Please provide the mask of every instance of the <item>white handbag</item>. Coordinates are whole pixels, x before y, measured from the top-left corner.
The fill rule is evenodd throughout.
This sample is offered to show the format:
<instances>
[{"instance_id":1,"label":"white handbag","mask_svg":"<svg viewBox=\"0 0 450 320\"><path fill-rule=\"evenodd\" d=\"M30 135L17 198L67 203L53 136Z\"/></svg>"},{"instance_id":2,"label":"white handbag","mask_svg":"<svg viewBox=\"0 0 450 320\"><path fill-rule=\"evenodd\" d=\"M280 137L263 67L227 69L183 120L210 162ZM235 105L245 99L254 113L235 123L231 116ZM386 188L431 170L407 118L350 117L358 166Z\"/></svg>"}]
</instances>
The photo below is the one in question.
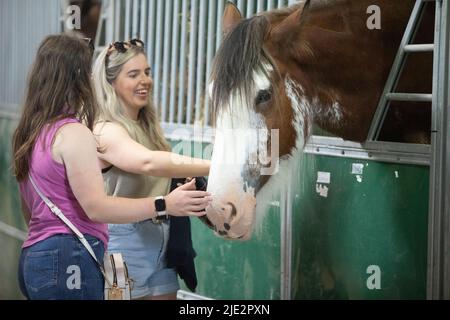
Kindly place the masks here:
<instances>
[{"instance_id":1,"label":"white handbag","mask_svg":"<svg viewBox=\"0 0 450 320\"><path fill-rule=\"evenodd\" d=\"M126 264L123 258L121 253L113 253L111 254L105 254L104 261L104 265L105 279L109 279L111 281L105 281L105 285L104 292L105 300L131 300L131 280L128 276L128 272Z\"/></svg>"},{"instance_id":2,"label":"white handbag","mask_svg":"<svg viewBox=\"0 0 450 320\"><path fill-rule=\"evenodd\" d=\"M103 262L104 266L100 264L92 248L84 236L70 221L54 203L44 195L41 192L32 178L30 174L29 175L30 181L38 194L51 211L54 214L66 224L70 230L74 232L77 237L87 250L98 266L105 280L104 291L104 300L131 300L132 281L129 277L127 267L121 253L105 253Z\"/></svg>"}]
</instances>

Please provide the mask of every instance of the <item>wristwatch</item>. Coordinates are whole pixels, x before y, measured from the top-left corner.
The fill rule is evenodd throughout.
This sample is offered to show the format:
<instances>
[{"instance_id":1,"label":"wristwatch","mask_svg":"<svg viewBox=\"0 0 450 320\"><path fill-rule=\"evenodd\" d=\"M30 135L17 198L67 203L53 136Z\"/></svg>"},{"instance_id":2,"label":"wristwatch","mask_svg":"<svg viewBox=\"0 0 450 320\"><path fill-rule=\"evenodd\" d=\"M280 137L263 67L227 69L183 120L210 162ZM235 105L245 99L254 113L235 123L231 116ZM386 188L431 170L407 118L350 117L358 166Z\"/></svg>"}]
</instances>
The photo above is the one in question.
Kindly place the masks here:
<instances>
[{"instance_id":1,"label":"wristwatch","mask_svg":"<svg viewBox=\"0 0 450 320\"><path fill-rule=\"evenodd\" d=\"M165 200L163 196L159 196L155 198L155 203L156 213L158 217L165 216L167 215L166 210L166 205Z\"/></svg>"}]
</instances>

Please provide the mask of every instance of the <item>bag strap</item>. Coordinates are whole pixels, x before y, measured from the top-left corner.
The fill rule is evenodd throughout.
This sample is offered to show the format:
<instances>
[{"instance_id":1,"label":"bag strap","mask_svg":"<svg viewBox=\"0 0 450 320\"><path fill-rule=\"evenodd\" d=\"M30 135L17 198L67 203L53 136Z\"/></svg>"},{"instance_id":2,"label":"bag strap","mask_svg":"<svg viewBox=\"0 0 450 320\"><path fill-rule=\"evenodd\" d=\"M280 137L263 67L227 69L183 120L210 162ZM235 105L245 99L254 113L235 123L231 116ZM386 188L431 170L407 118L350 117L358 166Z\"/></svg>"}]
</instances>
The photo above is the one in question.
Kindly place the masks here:
<instances>
[{"instance_id":1,"label":"bag strap","mask_svg":"<svg viewBox=\"0 0 450 320\"><path fill-rule=\"evenodd\" d=\"M30 181L34 188L37 193L43 201L49 208L52 213L56 216L76 235L79 240L87 250L96 263L108 285L112 286L111 282L107 277L105 271L103 267L99 262L92 248L84 236L71 222L55 204L41 192L37 185L29 172L29 177Z\"/></svg>"}]
</instances>

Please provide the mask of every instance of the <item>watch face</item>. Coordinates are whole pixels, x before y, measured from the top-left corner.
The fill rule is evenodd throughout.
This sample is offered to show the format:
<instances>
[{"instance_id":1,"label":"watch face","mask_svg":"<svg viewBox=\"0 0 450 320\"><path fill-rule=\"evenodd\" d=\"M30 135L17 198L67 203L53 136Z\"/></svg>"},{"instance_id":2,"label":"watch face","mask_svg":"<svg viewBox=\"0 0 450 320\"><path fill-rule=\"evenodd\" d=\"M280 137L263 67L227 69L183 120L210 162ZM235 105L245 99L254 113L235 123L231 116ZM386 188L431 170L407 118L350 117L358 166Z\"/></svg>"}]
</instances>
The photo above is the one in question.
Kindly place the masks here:
<instances>
[{"instance_id":1,"label":"watch face","mask_svg":"<svg viewBox=\"0 0 450 320\"><path fill-rule=\"evenodd\" d=\"M165 200L160 198L155 200L155 207L157 211L165 211L166 207L165 202Z\"/></svg>"}]
</instances>

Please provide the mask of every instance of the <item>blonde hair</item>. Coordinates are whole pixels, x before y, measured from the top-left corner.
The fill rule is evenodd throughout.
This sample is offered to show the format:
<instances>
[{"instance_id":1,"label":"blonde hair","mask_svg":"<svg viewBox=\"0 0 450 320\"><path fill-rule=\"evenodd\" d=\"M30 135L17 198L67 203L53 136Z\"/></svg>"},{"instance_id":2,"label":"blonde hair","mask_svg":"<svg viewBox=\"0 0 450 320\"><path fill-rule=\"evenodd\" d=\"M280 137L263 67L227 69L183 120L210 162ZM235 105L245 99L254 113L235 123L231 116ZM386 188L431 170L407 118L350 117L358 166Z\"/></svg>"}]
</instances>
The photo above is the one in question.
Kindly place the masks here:
<instances>
[{"instance_id":1,"label":"blonde hair","mask_svg":"<svg viewBox=\"0 0 450 320\"><path fill-rule=\"evenodd\" d=\"M112 85L113 81L115 81L122 69L123 65L133 58L140 54L145 54L143 48L132 45L123 53L119 52L115 50L108 55L108 47L101 51L94 64L93 71L93 79L95 90L100 108L98 122L114 122L124 127L133 139L137 140L137 134L134 121L125 115L120 101ZM171 149L169 144L165 138L154 106L151 97L146 105L138 112L138 122L140 126L149 137L151 142L161 151L170 151Z\"/></svg>"}]
</instances>

